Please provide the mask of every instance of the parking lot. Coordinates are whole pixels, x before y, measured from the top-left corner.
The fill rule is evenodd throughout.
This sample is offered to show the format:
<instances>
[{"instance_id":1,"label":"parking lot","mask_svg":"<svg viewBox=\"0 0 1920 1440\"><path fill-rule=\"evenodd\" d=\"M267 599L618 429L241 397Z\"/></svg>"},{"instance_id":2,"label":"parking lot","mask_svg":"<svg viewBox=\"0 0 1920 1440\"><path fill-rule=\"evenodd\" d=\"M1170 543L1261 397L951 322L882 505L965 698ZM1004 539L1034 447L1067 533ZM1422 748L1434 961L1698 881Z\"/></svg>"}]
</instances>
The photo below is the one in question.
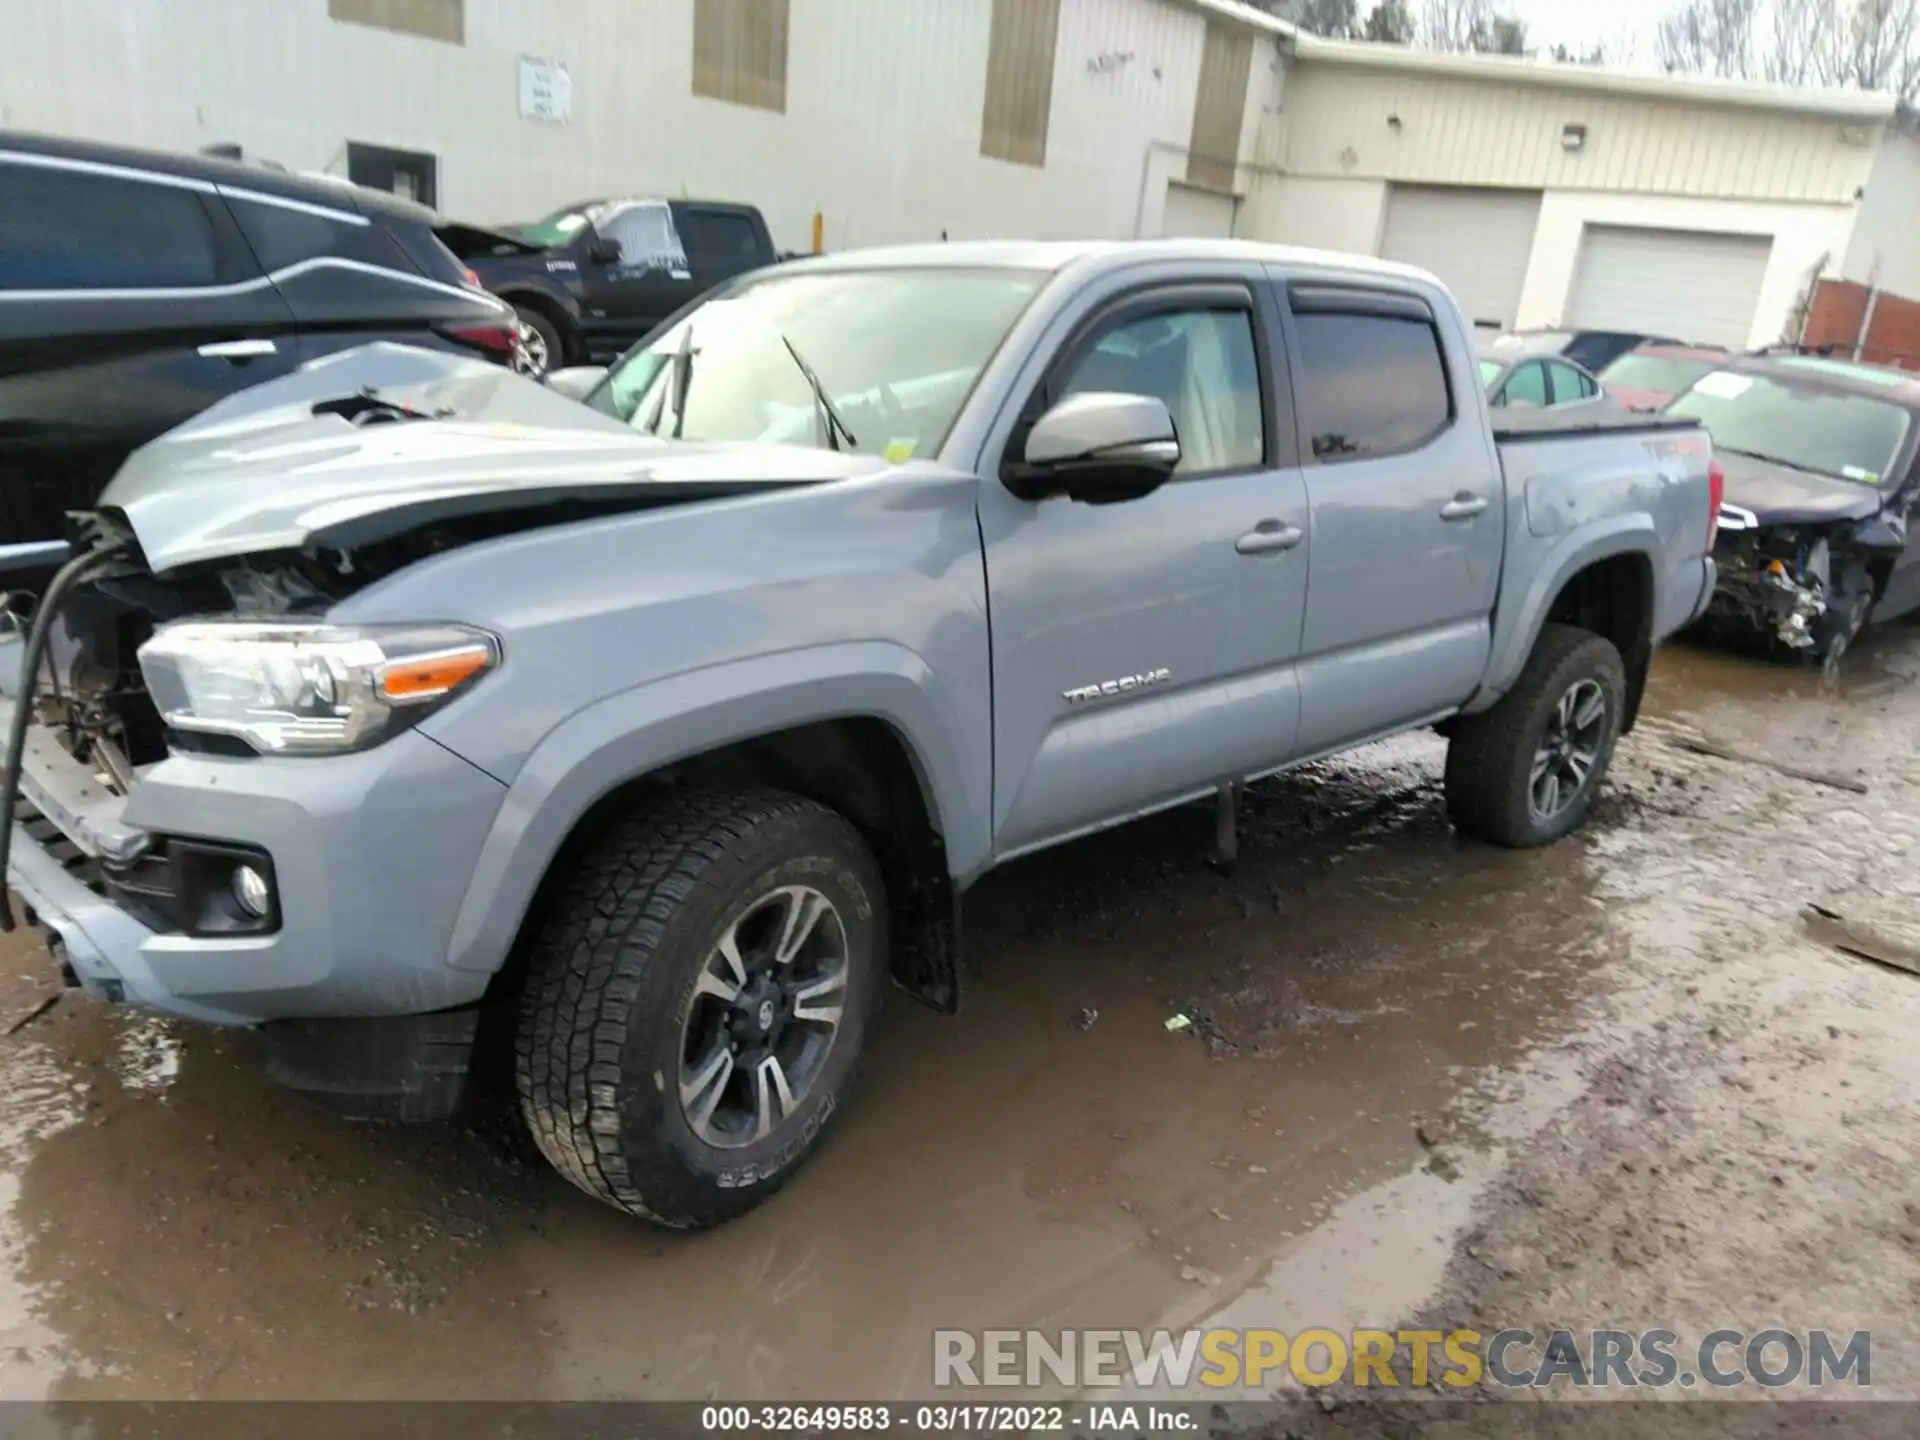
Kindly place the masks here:
<instances>
[{"instance_id":1,"label":"parking lot","mask_svg":"<svg viewBox=\"0 0 1920 1440\"><path fill-rule=\"evenodd\" d=\"M192 1029L68 996L0 1042L5 1223L0 1290L0 1393L9 1398L484 1397L875 1398L929 1394L934 1327L1453 1324L1814 1325L1875 1330L1875 1395L1920 1395L1903 1339L1920 1282L1920 1196L1913 1184L1920 980L1836 951L1804 931L1805 902L1898 925L1920 891L1911 860L1920 829L1920 638L1897 625L1853 655L1836 692L1816 674L1680 646L1659 655L1641 728L1623 746L1593 825L1544 851L1505 852L1457 841L1440 808L1438 739L1404 738L1257 788L1232 877L1204 865L1211 813L1196 807L1116 830L994 873L969 900L971 974L958 1020L891 997L857 1102L835 1139L777 1202L706 1235L662 1233L596 1205L540 1165L506 1128L416 1131L348 1128L267 1083L246 1037ZM37 938L8 938L0 1027L30 1015L56 982ZM1769 769L1768 761L1866 783L1865 795ZM1688 735L1740 759L1686 749Z\"/></svg>"}]
</instances>

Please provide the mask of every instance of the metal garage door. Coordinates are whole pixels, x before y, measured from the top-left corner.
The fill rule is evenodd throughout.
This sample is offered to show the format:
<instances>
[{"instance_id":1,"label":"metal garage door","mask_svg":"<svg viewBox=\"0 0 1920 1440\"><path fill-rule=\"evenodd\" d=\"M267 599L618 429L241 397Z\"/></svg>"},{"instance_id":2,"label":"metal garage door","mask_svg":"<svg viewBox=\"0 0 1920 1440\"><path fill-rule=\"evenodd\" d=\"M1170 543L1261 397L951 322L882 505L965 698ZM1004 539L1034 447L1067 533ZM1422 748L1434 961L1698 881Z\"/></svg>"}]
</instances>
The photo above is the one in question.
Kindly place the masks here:
<instances>
[{"instance_id":1,"label":"metal garage door","mask_svg":"<svg viewBox=\"0 0 1920 1440\"><path fill-rule=\"evenodd\" d=\"M1513 325L1532 252L1542 198L1538 192L1439 187L1394 186L1390 194L1382 253L1385 258L1430 269L1447 285L1471 321L1506 328Z\"/></svg>"},{"instance_id":2,"label":"metal garage door","mask_svg":"<svg viewBox=\"0 0 1920 1440\"><path fill-rule=\"evenodd\" d=\"M1235 197L1171 181L1167 189L1161 232L1166 237L1232 238L1236 204Z\"/></svg>"},{"instance_id":3,"label":"metal garage door","mask_svg":"<svg viewBox=\"0 0 1920 1440\"><path fill-rule=\"evenodd\" d=\"M1590 226L1585 231L1572 292L1563 321L1573 327L1652 332L1695 343L1745 347L1749 342L1758 298L1772 248L1772 237Z\"/></svg>"}]
</instances>

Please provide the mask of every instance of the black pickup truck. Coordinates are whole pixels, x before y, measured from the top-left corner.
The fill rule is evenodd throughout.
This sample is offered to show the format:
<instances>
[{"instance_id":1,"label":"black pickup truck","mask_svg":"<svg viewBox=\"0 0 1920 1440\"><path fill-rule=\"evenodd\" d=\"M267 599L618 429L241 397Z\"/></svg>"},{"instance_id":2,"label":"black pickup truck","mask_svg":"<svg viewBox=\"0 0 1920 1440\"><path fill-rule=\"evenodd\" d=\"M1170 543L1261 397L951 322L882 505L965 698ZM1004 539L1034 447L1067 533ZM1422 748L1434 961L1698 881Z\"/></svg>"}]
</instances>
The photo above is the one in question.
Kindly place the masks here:
<instances>
[{"instance_id":1,"label":"black pickup truck","mask_svg":"<svg viewBox=\"0 0 1920 1440\"><path fill-rule=\"evenodd\" d=\"M609 362L682 306L726 281L779 260L762 214L751 205L625 197L574 203L532 224L492 228L445 223L435 232L489 290L513 304L521 319L526 368L536 373L569 364Z\"/></svg>"}]
</instances>

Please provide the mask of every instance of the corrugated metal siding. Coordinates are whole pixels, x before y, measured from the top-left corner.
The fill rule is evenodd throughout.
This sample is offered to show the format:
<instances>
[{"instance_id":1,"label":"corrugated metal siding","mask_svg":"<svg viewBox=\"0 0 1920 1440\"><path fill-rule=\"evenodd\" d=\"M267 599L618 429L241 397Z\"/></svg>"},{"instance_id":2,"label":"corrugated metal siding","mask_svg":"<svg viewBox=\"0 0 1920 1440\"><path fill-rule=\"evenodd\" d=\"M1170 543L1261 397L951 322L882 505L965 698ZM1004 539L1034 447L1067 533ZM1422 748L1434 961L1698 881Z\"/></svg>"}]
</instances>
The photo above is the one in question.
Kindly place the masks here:
<instances>
[{"instance_id":1,"label":"corrugated metal siding","mask_svg":"<svg viewBox=\"0 0 1920 1440\"><path fill-rule=\"evenodd\" d=\"M694 0L693 91L697 94L774 111L785 110L789 24L789 0Z\"/></svg>"},{"instance_id":2,"label":"corrugated metal siding","mask_svg":"<svg viewBox=\"0 0 1920 1440\"><path fill-rule=\"evenodd\" d=\"M1252 31L1217 21L1208 21L1189 145L1187 179L1190 184L1222 191L1233 190L1239 155L1254 46Z\"/></svg>"},{"instance_id":3,"label":"corrugated metal siding","mask_svg":"<svg viewBox=\"0 0 1920 1440\"><path fill-rule=\"evenodd\" d=\"M0 62L0 123L185 150L225 140L298 169L342 169L350 140L433 154L439 159L439 200L449 212L483 223L523 220L584 196L619 192L732 197L761 205L782 248L805 249L815 209L824 212L827 248L971 236L1118 237L1157 232L1166 181L1184 176L1206 27L1202 14L1172 0L1060 0L1044 168L1008 164L979 154L993 11L989 0L789 0L784 113L720 100L694 92L695 0L464 0L463 46L330 19L322 0L64 0L58 5L12 5ZM519 116L515 69L524 55L569 66L573 113L564 125Z\"/></svg>"},{"instance_id":4,"label":"corrugated metal siding","mask_svg":"<svg viewBox=\"0 0 1920 1440\"><path fill-rule=\"evenodd\" d=\"M328 0L328 14L336 21L358 24L457 43L464 41L464 0Z\"/></svg>"},{"instance_id":5,"label":"corrugated metal siding","mask_svg":"<svg viewBox=\"0 0 1920 1440\"><path fill-rule=\"evenodd\" d=\"M1587 229L1565 315L1567 325L1599 329L1637 330L1697 344L1746 345L1773 249L1771 237L1593 226Z\"/></svg>"},{"instance_id":6,"label":"corrugated metal siding","mask_svg":"<svg viewBox=\"0 0 1920 1440\"><path fill-rule=\"evenodd\" d=\"M1449 288L1471 323L1511 327L1517 317L1540 215L1541 199L1539 192L1480 190L1463 187L1417 187L1396 185L1390 190L1381 256L1432 271Z\"/></svg>"},{"instance_id":7,"label":"corrugated metal siding","mask_svg":"<svg viewBox=\"0 0 1920 1440\"><path fill-rule=\"evenodd\" d=\"M1297 63L1290 82L1287 170L1298 175L1379 178L1408 182L1659 193L1717 198L1848 201L1866 180L1875 155L1872 144L1844 144L1839 120L1498 83L1304 62ZM1572 155L1561 146L1562 128L1572 122L1588 127L1585 148Z\"/></svg>"},{"instance_id":8,"label":"corrugated metal siding","mask_svg":"<svg viewBox=\"0 0 1920 1440\"><path fill-rule=\"evenodd\" d=\"M1036 166L1045 166L1059 25L1059 0L993 0L989 53L981 127L980 152L986 156Z\"/></svg>"}]
</instances>

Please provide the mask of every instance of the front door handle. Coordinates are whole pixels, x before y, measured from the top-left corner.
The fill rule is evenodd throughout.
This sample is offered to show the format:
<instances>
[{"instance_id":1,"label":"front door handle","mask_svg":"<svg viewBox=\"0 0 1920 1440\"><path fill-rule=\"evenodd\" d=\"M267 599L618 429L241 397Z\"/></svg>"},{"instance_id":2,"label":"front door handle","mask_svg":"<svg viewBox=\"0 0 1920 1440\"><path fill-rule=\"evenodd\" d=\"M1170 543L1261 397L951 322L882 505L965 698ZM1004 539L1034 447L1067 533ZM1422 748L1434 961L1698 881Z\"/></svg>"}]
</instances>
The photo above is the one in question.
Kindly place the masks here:
<instances>
[{"instance_id":1,"label":"front door handle","mask_svg":"<svg viewBox=\"0 0 1920 1440\"><path fill-rule=\"evenodd\" d=\"M1440 509L1440 518L1449 522L1470 519L1482 513L1488 507L1488 501L1483 496L1463 491L1458 493Z\"/></svg>"},{"instance_id":2,"label":"front door handle","mask_svg":"<svg viewBox=\"0 0 1920 1440\"><path fill-rule=\"evenodd\" d=\"M252 338L206 344L199 347L197 353L203 357L223 359L235 363L277 355L277 346L273 340L261 338Z\"/></svg>"},{"instance_id":3,"label":"front door handle","mask_svg":"<svg viewBox=\"0 0 1920 1440\"><path fill-rule=\"evenodd\" d=\"M1273 519L1260 521L1255 529L1240 536L1235 543L1235 550L1242 555L1265 555L1291 550L1303 540L1305 534L1299 527Z\"/></svg>"}]
</instances>

